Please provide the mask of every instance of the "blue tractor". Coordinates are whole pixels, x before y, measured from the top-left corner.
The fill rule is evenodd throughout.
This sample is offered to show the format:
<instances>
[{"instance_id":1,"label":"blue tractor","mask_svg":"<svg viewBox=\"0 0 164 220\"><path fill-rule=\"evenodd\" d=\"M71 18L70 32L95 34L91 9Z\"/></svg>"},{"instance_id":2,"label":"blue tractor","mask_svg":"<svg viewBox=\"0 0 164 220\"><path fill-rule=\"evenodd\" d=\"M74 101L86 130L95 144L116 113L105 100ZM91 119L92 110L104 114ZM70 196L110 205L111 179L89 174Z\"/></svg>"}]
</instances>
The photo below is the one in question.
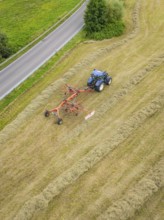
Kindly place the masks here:
<instances>
[{"instance_id":1,"label":"blue tractor","mask_svg":"<svg viewBox=\"0 0 164 220\"><path fill-rule=\"evenodd\" d=\"M105 72L95 69L94 69L91 74L91 75L88 80L87 85L89 88L94 89L99 92L101 92L104 88L105 83L106 85L110 85L112 82L112 77L108 75L108 73L104 71Z\"/></svg>"}]
</instances>

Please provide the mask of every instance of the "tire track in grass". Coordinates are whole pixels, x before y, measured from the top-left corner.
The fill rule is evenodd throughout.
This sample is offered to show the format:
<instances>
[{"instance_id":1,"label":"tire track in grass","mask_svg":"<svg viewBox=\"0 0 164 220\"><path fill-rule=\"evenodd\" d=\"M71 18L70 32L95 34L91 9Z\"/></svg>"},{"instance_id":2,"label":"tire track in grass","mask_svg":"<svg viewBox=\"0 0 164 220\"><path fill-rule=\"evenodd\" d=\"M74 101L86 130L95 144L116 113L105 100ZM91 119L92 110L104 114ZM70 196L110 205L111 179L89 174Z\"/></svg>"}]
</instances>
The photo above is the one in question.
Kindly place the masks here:
<instances>
[{"instance_id":1,"label":"tire track in grass","mask_svg":"<svg viewBox=\"0 0 164 220\"><path fill-rule=\"evenodd\" d=\"M36 98L24 109L24 111L19 114L15 120L14 120L3 129L0 133L0 144L2 144L8 140L10 138L14 137L16 133L18 131L18 127L20 130L22 126L26 121L28 117L28 120L36 111L39 107L43 107L47 101L47 100L50 96L54 94L55 91L58 91L61 86L68 82L69 79L79 72L84 66L87 72L87 68L89 68L90 64L100 57L106 56L109 53L114 49L115 49L127 43L134 38L135 38L139 31L139 16L140 4L140 0L135 2L137 3L136 4L132 15L133 27L133 31L123 39L115 43L114 44L104 48L104 47L100 49L87 58L83 60L79 63L77 64L67 72L65 73L63 77L58 80L57 80L48 87Z\"/></svg>"},{"instance_id":2,"label":"tire track in grass","mask_svg":"<svg viewBox=\"0 0 164 220\"><path fill-rule=\"evenodd\" d=\"M164 186L164 171L163 173L164 167L164 159L161 159L149 173L149 174L142 178L136 185L126 193L127 194L117 201L112 205L102 214L96 219L98 220L125 220L131 218L135 215L135 212L141 208L152 196Z\"/></svg>"},{"instance_id":3,"label":"tire track in grass","mask_svg":"<svg viewBox=\"0 0 164 220\"><path fill-rule=\"evenodd\" d=\"M145 107L135 113L124 123L122 125L115 134L112 138L109 138L102 142L101 146L98 145L93 149L74 165L53 181L39 194L33 197L28 201L24 204L15 217L14 220L28 220L32 218L36 213L48 207L48 204L57 196L67 187L72 184L81 176L88 171L101 160L124 141L138 128L150 117L151 117L159 111L164 108L164 93L161 93L158 97L151 102ZM149 190L153 189L151 182L148 182L147 188L150 184L150 188ZM161 184L161 179L160 182ZM145 201L145 196L144 199Z\"/></svg>"}]
</instances>

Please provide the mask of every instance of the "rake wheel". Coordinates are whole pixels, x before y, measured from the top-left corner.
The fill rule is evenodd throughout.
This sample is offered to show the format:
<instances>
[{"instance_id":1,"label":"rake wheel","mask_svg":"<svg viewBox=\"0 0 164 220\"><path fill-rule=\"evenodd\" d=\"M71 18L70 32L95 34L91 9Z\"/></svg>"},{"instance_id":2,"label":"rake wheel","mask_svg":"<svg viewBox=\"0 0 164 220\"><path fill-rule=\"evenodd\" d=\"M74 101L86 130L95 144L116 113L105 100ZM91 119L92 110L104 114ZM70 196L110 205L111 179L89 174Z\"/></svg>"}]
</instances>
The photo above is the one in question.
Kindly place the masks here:
<instances>
[{"instance_id":1,"label":"rake wheel","mask_svg":"<svg viewBox=\"0 0 164 220\"><path fill-rule=\"evenodd\" d=\"M57 124L59 125L63 124L63 120L60 118L57 119Z\"/></svg>"},{"instance_id":2,"label":"rake wheel","mask_svg":"<svg viewBox=\"0 0 164 220\"><path fill-rule=\"evenodd\" d=\"M50 113L47 109L44 113L45 117L49 117Z\"/></svg>"}]
</instances>

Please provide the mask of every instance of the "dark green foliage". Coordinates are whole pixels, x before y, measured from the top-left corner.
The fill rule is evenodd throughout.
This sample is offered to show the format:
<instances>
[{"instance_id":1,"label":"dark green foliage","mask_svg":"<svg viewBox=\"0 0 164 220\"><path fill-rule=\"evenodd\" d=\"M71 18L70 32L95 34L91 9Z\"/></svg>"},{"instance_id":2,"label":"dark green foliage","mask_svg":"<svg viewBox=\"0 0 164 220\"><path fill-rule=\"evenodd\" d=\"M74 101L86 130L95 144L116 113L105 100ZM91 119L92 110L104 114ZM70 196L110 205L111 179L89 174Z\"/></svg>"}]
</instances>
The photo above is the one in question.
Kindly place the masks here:
<instances>
[{"instance_id":1,"label":"dark green foliage","mask_svg":"<svg viewBox=\"0 0 164 220\"><path fill-rule=\"evenodd\" d=\"M108 20L107 19L107 9L105 0L90 0L90 1L87 7L84 18L85 22L85 28L87 33L89 34L93 32L97 32L102 30L107 24Z\"/></svg>"},{"instance_id":2,"label":"dark green foliage","mask_svg":"<svg viewBox=\"0 0 164 220\"><path fill-rule=\"evenodd\" d=\"M108 20L111 24L111 22L120 21L122 19L123 13L123 2L120 0L110 0L107 4L107 14Z\"/></svg>"},{"instance_id":3,"label":"dark green foliage","mask_svg":"<svg viewBox=\"0 0 164 220\"><path fill-rule=\"evenodd\" d=\"M108 1L100 0L90 0L86 10L84 19L85 21L85 26L86 36L91 39L100 40L114 37L115 36L119 36L123 33L125 26L123 23L122 19L123 13L123 1L121 0L112 0Z\"/></svg>"},{"instance_id":4,"label":"dark green foliage","mask_svg":"<svg viewBox=\"0 0 164 220\"><path fill-rule=\"evenodd\" d=\"M109 23L102 31L98 32L94 32L89 35L89 38L96 40L100 40L107 39L111 38L115 36L116 37L121 35L122 34L123 34L125 26L123 22L121 21L115 21L117 22Z\"/></svg>"},{"instance_id":5,"label":"dark green foliage","mask_svg":"<svg viewBox=\"0 0 164 220\"><path fill-rule=\"evenodd\" d=\"M8 40L6 35L2 33L0 33L0 60L4 59L2 58L7 58L11 55L12 51L8 44Z\"/></svg>"}]
</instances>

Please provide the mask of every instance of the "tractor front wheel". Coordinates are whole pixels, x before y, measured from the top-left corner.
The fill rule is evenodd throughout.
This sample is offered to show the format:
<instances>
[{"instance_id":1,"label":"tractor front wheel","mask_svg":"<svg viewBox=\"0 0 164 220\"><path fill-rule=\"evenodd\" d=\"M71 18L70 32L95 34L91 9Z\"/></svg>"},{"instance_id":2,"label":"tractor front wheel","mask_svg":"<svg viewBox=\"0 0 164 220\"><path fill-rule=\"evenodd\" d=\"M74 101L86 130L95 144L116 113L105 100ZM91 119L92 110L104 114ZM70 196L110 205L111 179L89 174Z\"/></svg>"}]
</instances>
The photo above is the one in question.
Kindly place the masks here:
<instances>
[{"instance_id":1,"label":"tractor front wheel","mask_svg":"<svg viewBox=\"0 0 164 220\"><path fill-rule=\"evenodd\" d=\"M104 83L102 83L94 89L97 91L100 92L104 89Z\"/></svg>"},{"instance_id":2,"label":"tractor front wheel","mask_svg":"<svg viewBox=\"0 0 164 220\"><path fill-rule=\"evenodd\" d=\"M109 85L112 83L112 78L110 77L109 76L106 80L106 84Z\"/></svg>"}]
</instances>

